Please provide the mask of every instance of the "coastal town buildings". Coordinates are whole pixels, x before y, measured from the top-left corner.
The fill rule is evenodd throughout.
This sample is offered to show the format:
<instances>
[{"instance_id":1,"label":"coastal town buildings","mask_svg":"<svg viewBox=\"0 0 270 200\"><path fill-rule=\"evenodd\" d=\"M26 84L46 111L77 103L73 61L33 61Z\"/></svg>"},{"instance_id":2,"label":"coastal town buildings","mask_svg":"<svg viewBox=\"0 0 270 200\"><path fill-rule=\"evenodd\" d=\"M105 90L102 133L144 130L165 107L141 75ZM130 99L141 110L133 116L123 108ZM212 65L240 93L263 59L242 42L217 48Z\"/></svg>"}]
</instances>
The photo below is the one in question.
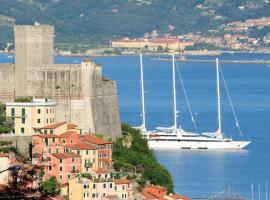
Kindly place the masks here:
<instances>
[{"instance_id":1,"label":"coastal town buildings","mask_svg":"<svg viewBox=\"0 0 270 200\"><path fill-rule=\"evenodd\" d=\"M183 41L176 37L175 37L169 36L171 37L159 38L155 38L151 39L145 38L137 38L133 39L125 38L119 40L113 41L112 42L112 47L119 48L130 48L147 49L155 51L164 49L173 50L184 50L186 46L192 46L194 43L190 41Z\"/></svg>"},{"instance_id":2,"label":"coastal town buildings","mask_svg":"<svg viewBox=\"0 0 270 200\"><path fill-rule=\"evenodd\" d=\"M142 194L144 199L147 200L189 200L189 198L188 197L176 194L167 194L167 189L161 186L155 185L149 185L144 188Z\"/></svg>"},{"instance_id":3,"label":"coastal town buildings","mask_svg":"<svg viewBox=\"0 0 270 200\"><path fill-rule=\"evenodd\" d=\"M37 129L38 129L44 126L55 122L55 116L56 110L55 108L57 103L56 102L46 98L44 99L35 99L35 98L30 102L7 102L6 105L6 114L7 118L10 118L14 123L14 131L15 135L33 135Z\"/></svg>"},{"instance_id":4,"label":"coastal town buildings","mask_svg":"<svg viewBox=\"0 0 270 200\"><path fill-rule=\"evenodd\" d=\"M98 160L98 168L109 168L112 164L112 146L113 148L112 142L105 140L104 139L95 137L91 135L84 135L82 136L81 137L81 141L84 141L95 146L97 148Z\"/></svg>"}]
</instances>

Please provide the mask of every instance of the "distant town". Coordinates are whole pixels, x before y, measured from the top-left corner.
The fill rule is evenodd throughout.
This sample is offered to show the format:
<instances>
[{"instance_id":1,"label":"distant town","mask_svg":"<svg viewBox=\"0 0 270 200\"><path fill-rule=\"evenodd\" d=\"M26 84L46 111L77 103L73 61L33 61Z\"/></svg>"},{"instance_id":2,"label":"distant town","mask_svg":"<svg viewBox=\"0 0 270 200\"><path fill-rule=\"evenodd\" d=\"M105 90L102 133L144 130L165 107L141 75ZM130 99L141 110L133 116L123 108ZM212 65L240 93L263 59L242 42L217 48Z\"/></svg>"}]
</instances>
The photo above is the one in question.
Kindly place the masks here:
<instances>
[{"instance_id":1,"label":"distant town","mask_svg":"<svg viewBox=\"0 0 270 200\"><path fill-rule=\"evenodd\" d=\"M105 46L97 48L81 50L80 49L74 50L69 50L55 49L55 53L61 55L121 55L134 54L143 51L146 53L169 53L173 51L188 54L202 55L215 54L220 51L238 51L261 52L269 52L270 50L269 46L270 42L270 33L266 34L260 34L261 31L270 26L270 17L263 17L256 19L249 19L243 22L237 21L224 24L217 30L209 30L207 35L200 33L190 33L174 36L176 35L167 34L161 35L156 31L149 33L145 33L143 37L139 38L132 38L126 37L116 40L112 40L109 46ZM10 53L14 53L14 44L10 43L0 45L0 52ZM174 26L170 25L169 29L173 30ZM222 17L220 16L215 16L215 18Z\"/></svg>"}]
</instances>

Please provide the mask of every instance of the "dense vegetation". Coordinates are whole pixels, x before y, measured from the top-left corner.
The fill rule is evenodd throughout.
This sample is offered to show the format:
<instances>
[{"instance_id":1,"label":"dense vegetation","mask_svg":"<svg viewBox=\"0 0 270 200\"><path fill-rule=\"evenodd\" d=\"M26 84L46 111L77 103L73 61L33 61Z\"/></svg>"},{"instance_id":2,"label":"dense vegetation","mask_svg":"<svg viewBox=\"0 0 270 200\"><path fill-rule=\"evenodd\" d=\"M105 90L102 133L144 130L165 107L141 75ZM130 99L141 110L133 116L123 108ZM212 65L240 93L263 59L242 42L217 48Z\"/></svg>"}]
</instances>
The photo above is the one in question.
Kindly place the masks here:
<instances>
[{"instance_id":1,"label":"dense vegetation","mask_svg":"<svg viewBox=\"0 0 270 200\"><path fill-rule=\"evenodd\" d=\"M6 117L5 109L5 105L4 104L0 102L0 134L5 133L10 133L14 128L14 122L10 119Z\"/></svg>"},{"instance_id":2,"label":"dense vegetation","mask_svg":"<svg viewBox=\"0 0 270 200\"><path fill-rule=\"evenodd\" d=\"M202 32L207 34L209 29L217 29L224 23L238 20L242 21L249 18L258 18L263 16L270 15L270 4L263 0L239 0L235 1L229 0L172 0L168 1L164 0L119 0L115 1L111 0L93 0L89 1L81 0L72 1L56 0L11 0L13 1L0 0L0 14L15 19L17 24L32 24L36 21L43 23L54 25L56 29L56 47L68 49L67 43L74 46L78 46L82 49L86 48L90 45L107 45L111 39L127 36L132 37L139 37L146 33L155 30L159 33L165 33L178 34L190 32ZM13 41L12 24L0 19L0 41ZM222 19L215 19L214 16L222 16ZM173 25L174 29L169 29L169 25ZM246 9L239 9L242 5Z\"/></svg>"},{"instance_id":3,"label":"dense vegetation","mask_svg":"<svg viewBox=\"0 0 270 200\"><path fill-rule=\"evenodd\" d=\"M114 142L113 151L113 156L114 168L119 171L132 171L136 170L137 173L141 173L142 177L137 181L143 185L148 181L153 184L161 185L167 188L169 192L173 192L173 183L172 178L170 174L156 159L152 150L150 150L147 144L147 140L143 138L139 131L133 128L126 124L122 124L123 137L119 138Z\"/></svg>"}]
</instances>

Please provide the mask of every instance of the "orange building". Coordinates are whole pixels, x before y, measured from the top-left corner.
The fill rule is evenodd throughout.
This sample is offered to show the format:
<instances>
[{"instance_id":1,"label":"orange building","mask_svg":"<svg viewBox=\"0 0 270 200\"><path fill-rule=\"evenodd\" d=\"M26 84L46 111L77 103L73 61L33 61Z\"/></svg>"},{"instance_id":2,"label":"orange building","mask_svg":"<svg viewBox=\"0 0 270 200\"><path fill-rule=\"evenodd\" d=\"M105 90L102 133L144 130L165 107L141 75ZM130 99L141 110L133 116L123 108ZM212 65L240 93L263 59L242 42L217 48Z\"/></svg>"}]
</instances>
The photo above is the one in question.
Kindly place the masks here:
<instances>
[{"instance_id":1,"label":"orange building","mask_svg":"<svg viewBox=\"0 0 270 200\"><path fill-rule=\"evenodd\" d=\"M143 190L142 194L145 199L148 200L191 200L188 197L176 194L167 194L167 189L161 186L155 185L149 185L151 186L146 186Z\"/></svg>"}]
</instances>

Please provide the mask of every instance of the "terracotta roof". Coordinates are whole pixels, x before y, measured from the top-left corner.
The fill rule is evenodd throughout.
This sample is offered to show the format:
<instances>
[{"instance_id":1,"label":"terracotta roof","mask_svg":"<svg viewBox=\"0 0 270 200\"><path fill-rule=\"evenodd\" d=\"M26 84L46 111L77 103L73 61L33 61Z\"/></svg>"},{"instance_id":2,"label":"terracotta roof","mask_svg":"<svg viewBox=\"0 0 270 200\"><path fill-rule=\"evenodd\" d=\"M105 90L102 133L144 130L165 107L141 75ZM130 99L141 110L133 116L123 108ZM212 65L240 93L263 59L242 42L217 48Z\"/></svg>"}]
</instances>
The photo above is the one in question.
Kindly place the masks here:
<instances>
[{"instance_id":1,"label":"terracotta roof","mask_svg":"<svg viewBox=\"0 0 270 200\"><path fill-rule=\"evenodd\" d=\"M69 158L80 157L80 156L74 153L53 153L52 155L57 158L60 159L65 159Z\"/></svg>"},{"instance_id":2,"label":"terracotta roof","mask_svg":"<svg viewBox=\"0 0 270 200\"><path fill-rule=\"evenodd\" d=\"M104 174L108 173L108 170L107 170L103 168L98 168L100 169L95 170L95 173L100 174Z\"/></svg>"},{"instance_id":3,"label":"terracotta roof","mask_svg":"<svg viewBox=\"0 0 270 200\"><path fill-rule=\"evenodd\" d=\"M48 125L41 128L39 129L54 129L59 127L67 123L68 122L63 121L61 122L57 122L53 124Z\"/></svg>"},{"instance_id":4,"label":"terracotta roof","mask_svg":"<svg viewBox=\"0 0 270 200\"><path fill-rule=\"evenodd\" d=\"M143 190L143 195L149 199L153 199L157 198L159 199L163 199L164 195L166 195L167 191L166 188L163 187L158 185L152 185L145 187Z\"/></svg>"},{"instance_id":5,"label":"terracotta roof","mask_svg":"<svg viewBox=\"0 0 270 200\"><path fill-rule=\"evenodd\" d=\"M74 134L78 134L79 135L76 131L67 131L59 135L61 139L62 138L67 138Z\"/></svg>"},{"instance_id":6,"label":"terracotta roof","mask_svg":"<svg viewBox=\"0 0 270 200\"><path fill-rule=\"evenodd\" d=\"M37 136L44 138L59 138L59 136L54 134L38 134Z\"/></svg>"},{"instance_id":7,"label":"terracotta roof","mask_svg":"<svg viewBox=\"0 0 270 200\"><path fill-rule=\"evenodd\" d=\"M177 200L190 200L190 198L188 198L188 197L176 194L172 194L168 195L169 197L174 199Z\"/></svg>"},{"instance_id":8,"label":"terracotta roof","mask_svg":"<svg viewBox=\"0 0 270 200\"><path fill-rule=\"evenodd\" d=\"M0 154L0 157L9 157L9 154Z\"/></svg>"},{"instance_id":9,"label":"terracotta roof","mask_svg":"<svg viewBox=\"0 0 270 200\"><path fill-rule=\"evenodd\" d=\"M112 142L96 137L92 135L85 135L80 137L83 139L81 140L85 141L95 144L101 145L104 144L112 144Z\"/></svg>"},{"instance_id":10,"label":"terracotta roof","mask_svg":"<svg viewBox=\"0 0 270 200\"><path fill-rule=\"evenodd\" d=\"M131 181L127 179L116 179L114 180L115 184L127 184L131 183Z\"/></svg>"},{"instance_id":11,"label":"terracotta roof","mask_svg":"<svg viewBox=\"0 0 270 200\"><path fill-rule=\"evenodd\" d=\"M67 126L68 131L70 129L74 129L78 126L77 125L72 123L68 123Z\"/></svg>"},{"instance_id":12,"label":"terracotta roof","mask_svg":"<svg viewBox=\"0 0 270 200\"><path fill-rule=\"evenodd\" d=\"M86 142L78 142L78 143L71 145L69 145L71 146L65 145L69 147L65 147L68 148L72 148L74 150L96 150L97 148L97 147L93 145Z\"/></svg>"}]
</instances>

